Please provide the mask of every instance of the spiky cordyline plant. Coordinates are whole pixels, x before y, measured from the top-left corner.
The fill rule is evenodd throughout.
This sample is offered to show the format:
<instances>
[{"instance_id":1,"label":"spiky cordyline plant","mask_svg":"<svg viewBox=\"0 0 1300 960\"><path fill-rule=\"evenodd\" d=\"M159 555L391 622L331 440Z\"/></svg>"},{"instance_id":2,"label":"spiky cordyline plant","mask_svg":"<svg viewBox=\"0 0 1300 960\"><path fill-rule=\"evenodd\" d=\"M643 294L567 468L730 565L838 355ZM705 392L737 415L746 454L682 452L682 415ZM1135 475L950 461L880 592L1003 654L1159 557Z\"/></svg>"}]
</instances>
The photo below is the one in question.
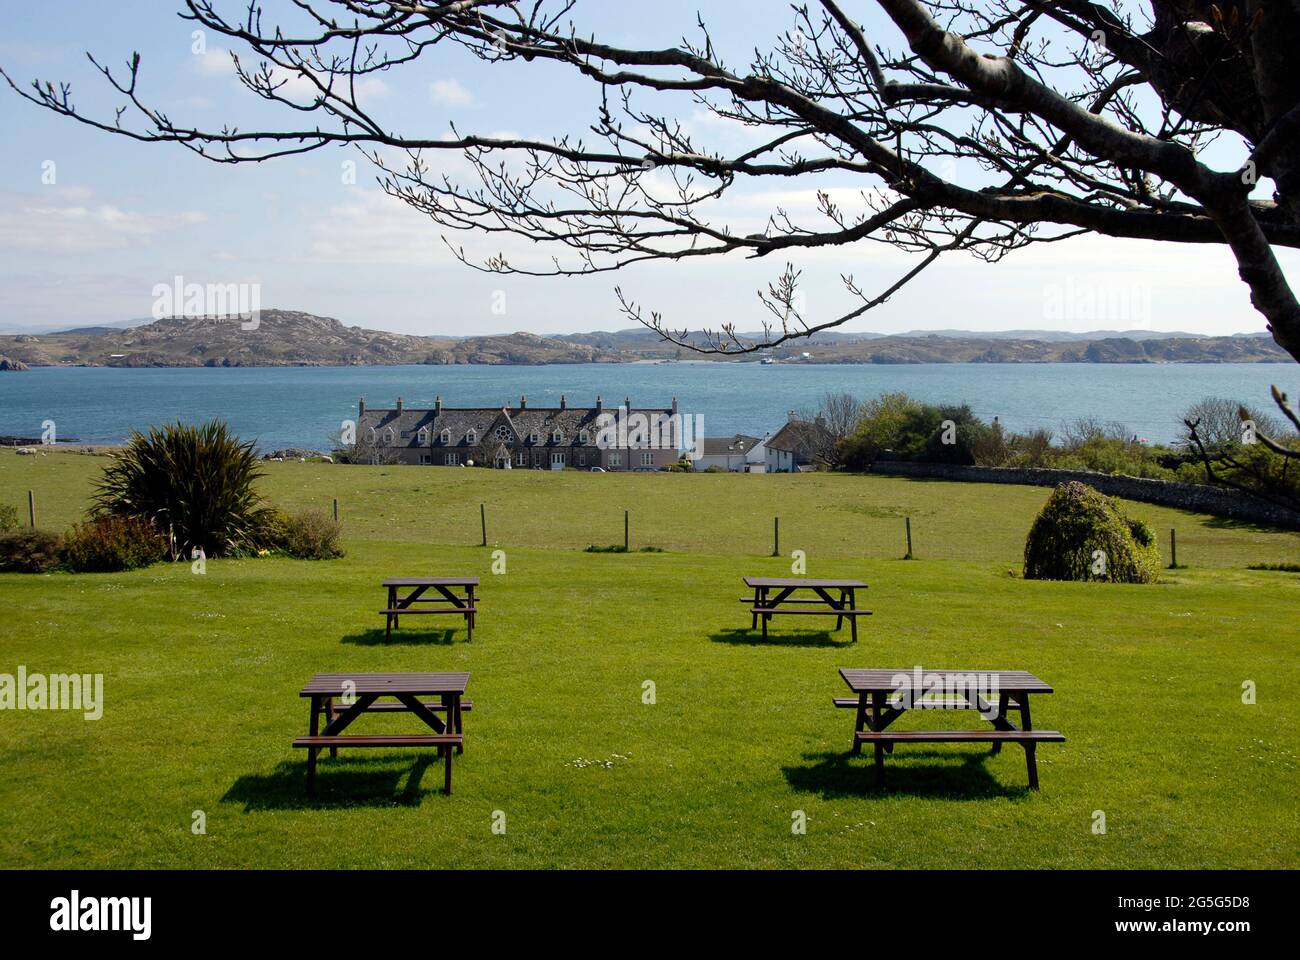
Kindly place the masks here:
<instances>
[{"instance_id":1,"label":"spiky cordyline plant","mask_svg":"<svg viewBox=\"0 0 1300 960\"><path fill-rule=\"evenodd\" d=\"M199 425L178 423L150 428L147 436L133 430L128 446L110 464L96 485L94 513L145 517L170 534L172 557L190 557L198 547L208 556L219 556L255 543L257 532L267 513L252 485L261 475L251 442L242 442L231 434L223 421L215 420Z\"/></svg>"}]
</instances>

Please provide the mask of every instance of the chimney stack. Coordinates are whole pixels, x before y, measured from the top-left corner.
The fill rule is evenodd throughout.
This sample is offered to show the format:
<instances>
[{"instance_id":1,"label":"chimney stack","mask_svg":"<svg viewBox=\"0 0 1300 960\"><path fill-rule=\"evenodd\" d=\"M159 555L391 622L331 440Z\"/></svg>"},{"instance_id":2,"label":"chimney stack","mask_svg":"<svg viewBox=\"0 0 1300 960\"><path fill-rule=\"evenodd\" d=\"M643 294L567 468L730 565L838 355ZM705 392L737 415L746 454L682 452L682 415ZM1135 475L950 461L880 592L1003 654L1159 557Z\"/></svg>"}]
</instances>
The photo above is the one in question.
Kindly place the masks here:
<instances>
[{"instance_id":1,"label":"chimney stack","mask_svg":"<svg viewBox=\"0 0 1300 960\"><path fill-rule=\"evenodd\" d=\"M631 411L631 405L630 398L625 398L625 407L629 414Z\"/></svg>"},{"instance_id":2,"label":"chimney stack","mask_svg":"<svg viewBox=\"0 0 1300 960\"><path fill-rule=\"evenodd\" d=\"M678 414L678 400L676 397L672 397L671 412L674 416Z\"/></svg>"},{"instance_id":3,"label":"chimney stack","mask_svg":"<svg viewBox=\"0 0 1300 960\"><path fill-rule=\"evenodd\" d=\"M521 395L519 408L521 411L526 410L526 395Z\"/></svg>"},{"instance_id":4,"label":"chimney stack","mask_svg":"<svg viewBox=\"0 0 1300 960\"><path fill-rule=\"evenodd\" d=\"M563 410L567 409L567 403L565 395L562 394L560 398L560 409Z\"/></svg>"},{"instance_id":5,"label":"chimney stack","mask_svg":"<svg viewBox=\"0 0 1300 960\"><path fill-rule=\"evenodd\" d=\"M597 395L595 408L598 413L603 410L603 398Z\"/></svg>"},{"instance_id":6,"label":"chimney stack","mask_svg":"<svg viewBox=\"0 0 1300 960\"><path fill-rule=\"evenodd\" d=\"M404 406L403 399L398 396L396 404L396 410L399 415L403 412Z\"/></svg>"},{"instance_id":7,"label":"chimney stack","mask_svg":"<svg viewBox=\"0 0 1300 960\"><path fill-rule=\"evenodd\" d=\"M359 400L359 416L364 415L365 411L365 400L363 396Z\"/></svg>"},{"instance_id":8,"label":"chimney stack","mask_svg":"<svg viewBox=\"0 0 1300 960\"><path fill-rule=\"evenodd\" d=\"M788 422L796 422L798 419L797 411L791 410L788 413Z\"/></svg>"},{"instance_id":9,"label":"chimney stack","mask_svg":"<svg viewBox=\"0 0 1300 960\"><path fill-rule=\"evenodd\" d=\"M435 402L434 409L435 417L441 415L442 409L442 403L440 395L435 397Z\"/></svg>"}]
</instances>

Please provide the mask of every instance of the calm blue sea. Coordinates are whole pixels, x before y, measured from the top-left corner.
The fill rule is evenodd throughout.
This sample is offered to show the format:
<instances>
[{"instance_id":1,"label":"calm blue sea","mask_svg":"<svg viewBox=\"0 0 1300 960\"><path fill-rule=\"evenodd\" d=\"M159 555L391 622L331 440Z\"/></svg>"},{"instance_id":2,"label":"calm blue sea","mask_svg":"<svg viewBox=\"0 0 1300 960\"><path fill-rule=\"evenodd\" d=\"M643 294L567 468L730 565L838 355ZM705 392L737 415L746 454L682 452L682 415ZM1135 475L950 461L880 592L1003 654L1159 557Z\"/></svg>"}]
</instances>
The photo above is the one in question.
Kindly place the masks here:
<instances>
[{"instance_id":1,"label":"calm blue sea","mask_svg":"<svg viewBox=\"0 0 1300 960\"><path fill-rule=\"evenodd\" d=\"M354 417L359 396L376 406L391 405L399 395L411 406L428 405L437 393L451 406L516 404L521 392L537 405L555 405L563 392L574 406L591 404L599 393L613 406L629 396L635 406L667 406L676 395L683 413L703 414L705 435L762 434L777 428L792 410L812 410L828 391L849 391L864 398L898 390L930 402L965 402L986 419L996 415L1012 430L1045 427L1059 432L1063 424L1084 416L1124 423L1133 434L1158 442L1176 438L1182 411L1201 398L1218 395L1268 408L1270 383L1300 396L1300 364L1097 365L1067 364L789 365L679 363L526 366L406 366L386 367L159 369L37 368L28 372L0 374L0 435L40 436L42 421L54 420L59 438L75 437L87 442L121 441L131 429L170 420L226 419L242 437L256 439L261 450L293 445L323 448L345 418Z\"/></svg>"}]
</instances>

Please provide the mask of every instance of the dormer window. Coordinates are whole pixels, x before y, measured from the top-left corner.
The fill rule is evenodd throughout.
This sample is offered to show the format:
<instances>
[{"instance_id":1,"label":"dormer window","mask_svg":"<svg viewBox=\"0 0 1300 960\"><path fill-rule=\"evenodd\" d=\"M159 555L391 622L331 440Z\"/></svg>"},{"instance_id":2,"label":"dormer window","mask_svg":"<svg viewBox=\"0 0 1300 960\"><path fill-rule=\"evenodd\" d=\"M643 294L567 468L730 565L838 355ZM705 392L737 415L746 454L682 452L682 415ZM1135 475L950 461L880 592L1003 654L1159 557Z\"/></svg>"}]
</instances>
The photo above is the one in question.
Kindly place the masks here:
<instances>
[{"instance_id":1,"label":"dormer window","mask_svg":"<svg viewBox=\"0 0 1300 960\"><path fill-rule=\"evenodd\" d=\"M396 436L392 427L387 427L383 433L383 443L390 446L394 445Z\"/></svg>"},{"instance_id":2,"label":"dormer window","mask_svg":"<svg viewBox=\"0 0 1300 960\"><path fill-rule=\"evenodd\" d=\"M536 431L532 431L529 438L531 443L536 444L540 442L540 433Z\"/></svg>"},{"instance_id":3,"label":"dormer window","mask_svg":"<svg viewBox=\"0 0 1300 960\"><path fill-rule=\"evenodd\" d=\"M428 427L421 427L417 433L417 438L418 442L421 446L428 445L430 437L430 432Z\"/></svg>"},{"instance_id":4,"label":"dormer window","mask_svg":"<svg viewBox=\"0 0 1300 960\"><path fill-rule=\"evenodd\" d=\"M559 444L563 442L564 436L561 430L557 429L552 433L552 439L553 443Z\"/></svg>"},{"instance_id":5,"label":"dormer window","mask_svg":"<svg viewBox=\"0 0 1300 960\"><path fill-rule=\"evenodd\" d=\"M373 445L378 442L378 435L373 425L366 428L365 438L367 442Z\"/></svg>"},{"instance_id":6,"label":"dormer window","mask_svg":"<svg viewBox=\"0 0 1300 960\"><path fill-rule=\"evenodd\" d=\"M477 434L475 430L471 429L466 432L465 439L466 443L472 445L477 443Z\"/></svg>"},{"instance_id":7,"label":"dormer window","mask_svg":"<svg viewBox=\"0 0 1300 960\"><path fill-rule=\"evenodd\" d=\"M581 430L579 434L579 440L581 444L586 444L590 443L590 436L589 431L585 430Z\"/></svg>"},{"instance_id":8,"label":"dormer window","mask_svg":"<svg viewBox=\"0 0 1300 960\"><path fill-rule=\"evenodd\" d=\"M451 441L451 431L445 427L441 432L440 437L440 442L444 445L450 445Z\"/></svg>"}]
</instances>

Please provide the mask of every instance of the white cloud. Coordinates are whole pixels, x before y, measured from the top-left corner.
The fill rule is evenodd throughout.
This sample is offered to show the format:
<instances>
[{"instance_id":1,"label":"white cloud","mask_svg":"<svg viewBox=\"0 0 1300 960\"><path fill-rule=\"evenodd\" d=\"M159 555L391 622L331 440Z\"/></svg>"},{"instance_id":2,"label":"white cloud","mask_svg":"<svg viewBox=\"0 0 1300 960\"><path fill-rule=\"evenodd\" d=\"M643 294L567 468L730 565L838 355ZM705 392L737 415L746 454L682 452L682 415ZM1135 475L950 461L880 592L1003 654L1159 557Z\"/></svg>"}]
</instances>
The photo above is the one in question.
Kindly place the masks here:
<instances>
[{"instance_id":1,"label":"white cloud","mask_svg":"<svg viewBox=\"0 0 1300 960\"><path fill-rule=\"evenodd\" d=\"M475 102L474 95L456 79L443 79L432 82L429 89L431 101L436 105L457 108L473 106Z\"/></svg>"},{"instance_id":2,"label":"white cloud","mask_svg":"<svg viewBox=\"0 0 1300 960\"><path fill-rule=\"evenodd\" d=\"M0 194L0 247L24 251L67 253L113 249L125 243L148 244L161 234L205 221L206 215L197 211L179 211L170 215L125 210L113 204L89 204L89 190L52 192L48 198L31 194Z\"/></svg>"}]
</instances>

